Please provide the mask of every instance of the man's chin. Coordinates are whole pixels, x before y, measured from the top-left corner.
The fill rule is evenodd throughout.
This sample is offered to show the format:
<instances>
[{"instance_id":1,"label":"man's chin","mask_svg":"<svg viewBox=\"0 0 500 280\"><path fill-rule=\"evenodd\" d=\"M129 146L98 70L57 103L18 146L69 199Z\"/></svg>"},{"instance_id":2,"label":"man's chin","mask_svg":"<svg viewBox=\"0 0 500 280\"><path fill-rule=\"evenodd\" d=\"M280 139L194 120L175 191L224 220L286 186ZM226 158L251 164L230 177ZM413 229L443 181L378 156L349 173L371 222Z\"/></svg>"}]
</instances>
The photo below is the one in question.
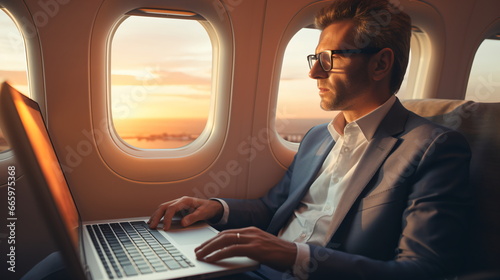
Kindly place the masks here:
<instances>
[{"instance_id":1,"label":"man's chin","mask_svg":"<svg viewBox=\"0 0 500 280\"><path fill-rule=\"evenodd\" d=\"M323 109L325 111L333 111L338 110L334 104L329 103L322 101L320 104L321 109Z\"/></svg>"}]
</instances>

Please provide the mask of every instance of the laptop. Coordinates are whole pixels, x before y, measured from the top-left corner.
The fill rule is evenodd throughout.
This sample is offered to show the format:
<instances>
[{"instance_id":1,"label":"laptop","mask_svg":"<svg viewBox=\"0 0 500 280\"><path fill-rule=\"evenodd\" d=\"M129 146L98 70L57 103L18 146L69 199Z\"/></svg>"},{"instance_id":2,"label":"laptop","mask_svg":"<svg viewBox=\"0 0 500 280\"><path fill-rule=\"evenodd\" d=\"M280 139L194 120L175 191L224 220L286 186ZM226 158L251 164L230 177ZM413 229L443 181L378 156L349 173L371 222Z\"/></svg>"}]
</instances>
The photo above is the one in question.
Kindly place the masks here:
<instances>
[{"instance_id":1,"label":"laptop","mask_svg":"<svg viewBox=\"0 0 500 280\"><path fill-rule=\"evenodd\" d=\"M3 83L0 92L0 125L18 160L22 167L29 172L30 186L38 199L38 208L43 214L74 279L200 279L216 277L258 269L258 263L245 257L230 258L213 264L199 261L195 257L194 249L204 241L216 235L217 231L204 222L185 228L175 224L168 232L161 230L150 230L146 222L149 217L91 222L82 222L76 205L73 199L54 149L37 103L19 92L7 83Z\"/></svg>"}]
</instances>

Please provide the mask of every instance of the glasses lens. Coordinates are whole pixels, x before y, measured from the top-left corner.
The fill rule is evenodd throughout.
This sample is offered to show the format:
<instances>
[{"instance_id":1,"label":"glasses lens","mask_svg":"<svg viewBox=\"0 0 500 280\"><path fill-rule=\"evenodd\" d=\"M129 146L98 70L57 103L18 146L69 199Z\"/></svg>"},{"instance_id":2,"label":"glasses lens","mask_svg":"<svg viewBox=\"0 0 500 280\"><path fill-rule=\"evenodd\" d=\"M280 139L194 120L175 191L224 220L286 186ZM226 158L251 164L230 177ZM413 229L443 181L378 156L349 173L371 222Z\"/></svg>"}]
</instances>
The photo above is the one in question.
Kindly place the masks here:
<instances>
[{"instance_id":1,"label":"glasses lens","mask_svg":"<svg viewBox=\"0 0 500 280\"><path fill-rule=\"evenodd\" d=\"M317 61L317 59L316 55L308 55L307 57L310 69L312 69L312 68Z\"/></svg>"},{"instance_id":2,"label":"glasses lens","mask_svg":"<svg viewBox=\"0 0 500 280\"><path fill-rule=\"evenodd\" d=\"M330 52L326 51L318 54L318 55L320 62L321 65L324 71L330 71L332 68L332 56Z\"/></svg>"}]
</instances>

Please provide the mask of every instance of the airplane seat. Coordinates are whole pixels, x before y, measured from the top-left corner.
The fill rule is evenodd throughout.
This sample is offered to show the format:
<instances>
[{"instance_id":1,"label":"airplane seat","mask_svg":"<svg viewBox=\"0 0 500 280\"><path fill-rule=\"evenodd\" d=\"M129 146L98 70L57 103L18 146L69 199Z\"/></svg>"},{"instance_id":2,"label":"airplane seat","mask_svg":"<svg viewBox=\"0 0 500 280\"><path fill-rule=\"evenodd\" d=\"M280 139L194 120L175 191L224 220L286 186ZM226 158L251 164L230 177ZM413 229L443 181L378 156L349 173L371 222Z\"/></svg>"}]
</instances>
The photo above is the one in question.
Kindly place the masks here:
<instances>
[{"instance_id":1,"label":"airplane seat","mask_svg":"<svg viewBox=\"0 0 500 280\"><path fill-rule=\"evenodd\" d=\"M408 109L439 124L459 131L466 137L470 145L472 153L470 172L470 181L475 190L476 198L472 222L470 243L463 245L468 247L466 270L464 274L460 276L457 280L488 279L500 279L500 150L500 134L498 130L500 123L500 103L484 103L471 101L435 99L424 99L420 100L407 100L403 101L404 106Z\"/></svg>"}]
</instances>

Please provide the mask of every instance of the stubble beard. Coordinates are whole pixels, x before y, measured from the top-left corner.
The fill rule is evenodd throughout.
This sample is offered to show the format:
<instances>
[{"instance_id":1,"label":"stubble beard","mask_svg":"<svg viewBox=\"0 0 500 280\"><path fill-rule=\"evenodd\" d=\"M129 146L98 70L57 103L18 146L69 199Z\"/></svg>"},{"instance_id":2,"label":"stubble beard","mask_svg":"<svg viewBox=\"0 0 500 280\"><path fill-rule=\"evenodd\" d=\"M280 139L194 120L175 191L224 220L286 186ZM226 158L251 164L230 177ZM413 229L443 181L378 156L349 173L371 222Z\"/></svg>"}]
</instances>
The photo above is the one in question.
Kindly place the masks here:
<instances>
[{"instance_id":1,"label":"stubble beard","mask_svg":"<svg viewBox=\"0 0 500 280\"><path fill-rule=\"evenodd\" d=\"M342 110L346 105L346 99L347 99L345 94L339 94L339 93L332 90L328 93L328 98L322 97L321 96L320 106L323 110L327 111Z\"/></svg>"}]
</instances>

